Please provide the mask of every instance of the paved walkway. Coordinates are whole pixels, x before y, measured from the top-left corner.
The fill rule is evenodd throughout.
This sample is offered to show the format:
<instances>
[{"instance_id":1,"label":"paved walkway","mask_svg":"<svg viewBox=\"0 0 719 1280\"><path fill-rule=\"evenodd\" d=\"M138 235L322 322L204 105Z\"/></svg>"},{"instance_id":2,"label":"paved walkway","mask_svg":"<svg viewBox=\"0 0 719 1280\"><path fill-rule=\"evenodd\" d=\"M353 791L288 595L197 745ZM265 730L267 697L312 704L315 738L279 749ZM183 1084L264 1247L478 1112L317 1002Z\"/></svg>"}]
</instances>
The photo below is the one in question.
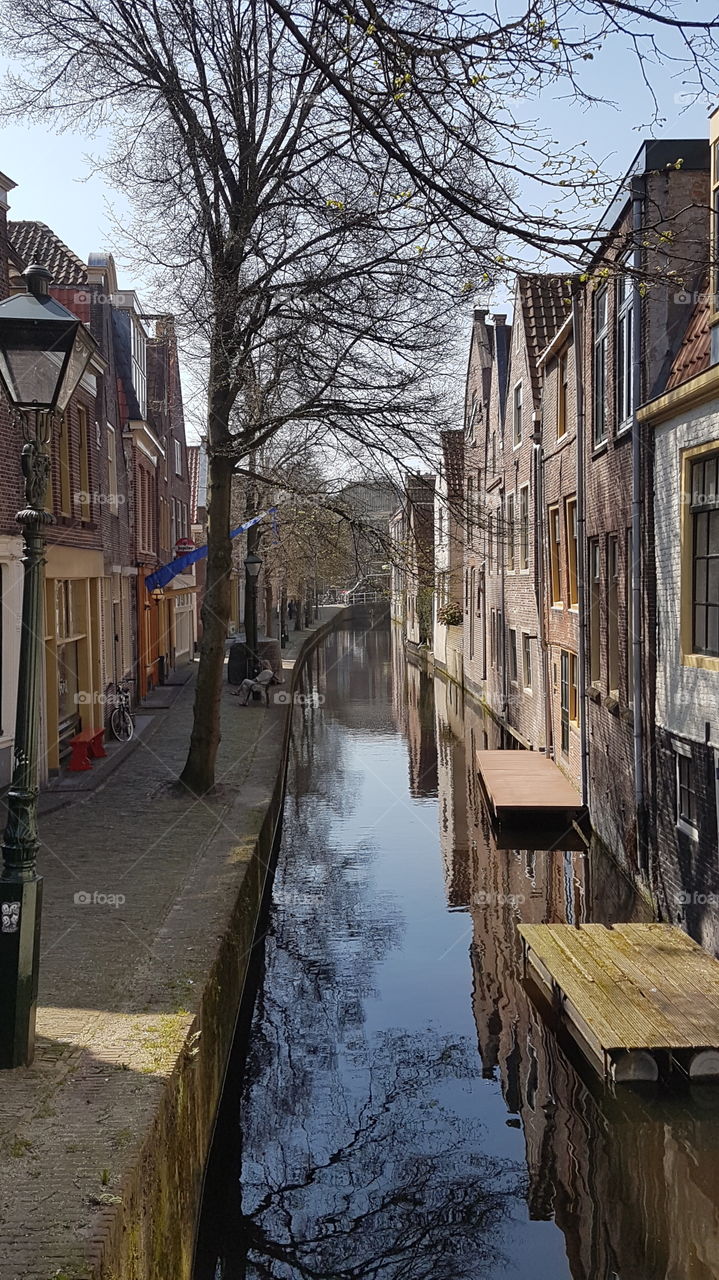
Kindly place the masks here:
<instances>
[{"instance_id":1,"label":"paved walkway","mask_svg":"<svg viewBox=\"0 0 719 1280\"><path fill-rule=\"evenodd\" d=\"M223 911L252 850L281 761L281 743L288 708L278 705L241 707L224 686L217 794L205 800L191 797L172 786L185 760L195 687L192 680L180 688L170 708L156 712L139 741L94 791L74 793L70 804L42 816L41 825L44 898L37 1056L33 1068L4 1074L0 1080L0 1273L1 1280L61 1280L87 1275L123 1177L138 1152L182 1048L223 929ZM289 667L309 632L294 633L283 657Z\"/></svg>"}]
</instances>

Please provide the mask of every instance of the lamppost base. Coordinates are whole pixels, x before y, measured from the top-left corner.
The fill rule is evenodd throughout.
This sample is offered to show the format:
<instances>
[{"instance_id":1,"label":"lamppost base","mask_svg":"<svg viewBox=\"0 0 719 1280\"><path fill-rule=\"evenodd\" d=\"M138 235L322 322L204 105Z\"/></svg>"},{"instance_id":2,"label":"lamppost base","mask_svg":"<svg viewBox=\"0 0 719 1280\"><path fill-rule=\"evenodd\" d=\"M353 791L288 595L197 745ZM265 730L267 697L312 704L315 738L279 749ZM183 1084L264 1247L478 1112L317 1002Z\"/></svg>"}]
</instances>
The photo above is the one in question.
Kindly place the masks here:
<instances>
[{"instance_id":1,"label":"lamppost base","mask_svg":"<svg viewBox=\"0 0 719 1280\"><path fill-rule=\"evenodd\" d=\"M42 895L42 878L22 881L0 880L0 1070L31 1066L34 1056L36 1008L37 1008L40 931Z\"/></svg>"}]
</instances>

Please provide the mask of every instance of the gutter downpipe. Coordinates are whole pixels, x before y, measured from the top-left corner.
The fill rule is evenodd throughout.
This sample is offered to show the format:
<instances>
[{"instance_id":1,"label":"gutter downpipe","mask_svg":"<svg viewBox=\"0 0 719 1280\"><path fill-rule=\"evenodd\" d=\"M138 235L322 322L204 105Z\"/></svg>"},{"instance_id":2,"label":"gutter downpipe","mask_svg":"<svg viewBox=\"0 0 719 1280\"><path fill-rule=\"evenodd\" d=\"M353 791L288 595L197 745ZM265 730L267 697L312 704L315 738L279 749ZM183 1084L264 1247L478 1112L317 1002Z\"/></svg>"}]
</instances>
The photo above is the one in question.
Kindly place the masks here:
<instances>
[{"instance_id":1,"label":"gutter downpipe","mask_svg":"<svg viewBox=\"0 0 719 1280\"><path fill-rule=\"evenodd\" d=\"M533 426L534 461L534 545L535 595L537 608L543 694L545 751L546 758L555 759L549 684L549 660L545 611L545 588L544 551L545 541L544 516L543 477L544 458L542 440L542 429L544 401L544 389L542 385L540 414L535 418Z\"/></svg>"},{"instance_id":2,"label":"gutter downpipe","mask_svg":"<svg viewBox=\"0 0 719 1280\"><path fill-rule=\"evenodd\" d=\"M646 877L648 870L645 788L643 751L644 743L642 707L643 648L642 643L642 555L641 551L642 523L642 465L643 461L642 428L636 415L642 395L641 377L641 294L639 286L639 272L641 268L641 237L645 184L643 176L637 175L631 179L632 221L634 243L633 260L634 273L632 311L633 320L632 337L632 602L633 739L635 808L638 865L640 873Z\"/></svg>"},{"instance_id":3,"label":"gutter downpipe","mask_svg":"<svg viewBox=\"0 0 719 1280\"><path fill-rule=\"evenodd\" d=\"M578 609L578 695L580 711L580 743L581 799L585 806L589 805L588 718L586 664L587 647L586 562L585 471L585 402L583 368L583 342L581 301L579 293L575 289L572 299L572 318L575 377L576 426L577 547Z\"/></svg>"}]
</instances>

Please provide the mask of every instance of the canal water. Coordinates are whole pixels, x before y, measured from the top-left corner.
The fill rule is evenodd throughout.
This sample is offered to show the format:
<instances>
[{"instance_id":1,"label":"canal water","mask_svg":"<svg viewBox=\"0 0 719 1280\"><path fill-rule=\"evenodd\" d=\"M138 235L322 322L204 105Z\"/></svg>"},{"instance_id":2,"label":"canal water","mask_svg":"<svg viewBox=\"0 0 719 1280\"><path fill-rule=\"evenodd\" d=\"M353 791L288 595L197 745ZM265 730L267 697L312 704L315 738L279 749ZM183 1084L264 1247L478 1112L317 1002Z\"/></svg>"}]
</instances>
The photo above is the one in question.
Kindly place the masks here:
<instances>
[{"instance_id":1,"label":"canal water","mask_svg":"<svg viewBox=\"0 0 719 1280\"><path fill-rule=\"evenodd\" d=\"M719 1089L661 1091L606 1090L574 1049L549 1028L523 987L517 923L647 918L620 875L578 839L534 838L550 848L499 849L485 820L471 763L476 749L497 746L495 726L454 687L406 663L389 630L337 630L323 641L305 672L302 704L295 708L282 836L272 891L255 949L251 993L243 1008L207 1174L194 1280L565 1280L711 1280L719 1275Z\"/></svg>"}]
</instances>

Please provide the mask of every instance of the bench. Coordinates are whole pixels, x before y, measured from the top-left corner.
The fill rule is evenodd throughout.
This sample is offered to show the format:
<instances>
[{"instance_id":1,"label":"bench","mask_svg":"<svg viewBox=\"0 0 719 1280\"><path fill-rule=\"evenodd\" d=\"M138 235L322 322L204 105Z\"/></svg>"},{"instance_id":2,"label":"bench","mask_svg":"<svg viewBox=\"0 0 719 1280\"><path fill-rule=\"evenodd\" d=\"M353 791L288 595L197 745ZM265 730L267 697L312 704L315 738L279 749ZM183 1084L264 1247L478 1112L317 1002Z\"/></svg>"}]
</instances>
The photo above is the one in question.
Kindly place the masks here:
<instances>
[{"instance_id":1,"label":"bench","mask_svg":"<svg viewBox=\"0 0 719 1280\"><path fill-rule=\"evenodd\" d=\"M101 758L107 755L104 749L104 728L97 729L85 729L70 739L71 757L68 767L69 771L85 771L92 768L90 757L95 758Z\"/></svg>"}]
</instances>

